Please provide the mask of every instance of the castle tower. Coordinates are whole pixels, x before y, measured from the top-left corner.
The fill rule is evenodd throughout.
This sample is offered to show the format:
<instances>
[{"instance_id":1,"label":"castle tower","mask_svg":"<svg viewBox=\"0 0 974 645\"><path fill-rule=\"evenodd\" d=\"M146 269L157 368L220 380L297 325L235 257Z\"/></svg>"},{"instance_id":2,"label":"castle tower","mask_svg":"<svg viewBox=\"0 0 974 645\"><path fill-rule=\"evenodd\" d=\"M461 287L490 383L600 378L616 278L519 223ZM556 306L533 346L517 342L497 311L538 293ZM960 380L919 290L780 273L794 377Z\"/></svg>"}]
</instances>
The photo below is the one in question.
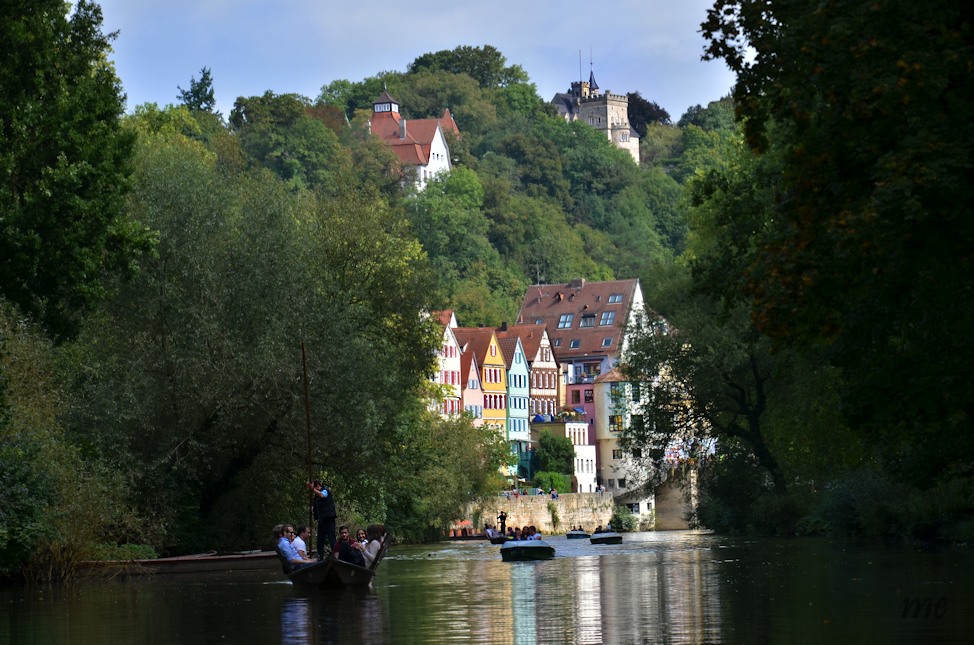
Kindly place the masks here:
<instances>
[{"instance_id":1,"label":"castle tower","mask_svg":"<svg viewBox=\"0 0 974 645\"><path fill-rule=\"evenodd\" d=\"M582 121L603 132L613 145L630 153L635 162L639 164L639 137L631 127L628 118L628 98L625 94L617 95L608 90L604 94L600 93L592 70L588 81L577 81L572 83L569 93L557 93L551 102L557 107L559 114L568 121Z\"/></svg>"}]
</instances>

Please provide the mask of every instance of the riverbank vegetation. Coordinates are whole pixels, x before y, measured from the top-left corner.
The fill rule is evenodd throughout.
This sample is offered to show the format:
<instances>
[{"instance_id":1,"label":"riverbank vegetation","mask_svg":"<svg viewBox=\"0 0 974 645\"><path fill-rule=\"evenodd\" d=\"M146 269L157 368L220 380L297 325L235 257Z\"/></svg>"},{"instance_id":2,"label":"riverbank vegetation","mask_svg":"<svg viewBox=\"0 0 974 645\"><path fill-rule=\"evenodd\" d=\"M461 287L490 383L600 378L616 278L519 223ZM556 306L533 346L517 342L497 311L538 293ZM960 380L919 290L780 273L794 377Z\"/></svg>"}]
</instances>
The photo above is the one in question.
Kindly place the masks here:
<instances>
[{"instance_id":1,"label":"riverbank vegetation","mask_svg":"<svg viewBox=\"0 0 974 645\"><path fill-rule=\"evenodd\" d=\"M502 489L497 467L508 459L503 441L463 418L444 420L428 410L438 333L423 312L451 307L465 324L512 322L529 283L638 277L652 309L669 321L634 339L626 368L641 381L668 375L627 440L643 453L649 480L661 458L660 439L705 429L718 439L715 455L702 455L700 521L719 530L788 533L832 532L875 539L970 540L972 499L971 298L969 191L970 74L960 72L969 38L946 5L924 10L910 25L887 17L892 2L834 17L872 35L862 43L816 44L813 58L793 50L825 39L826 24L781 14L775 31L742 12L744 33L765 51L815 67L793 70L735 58L718 13L707 28L715 49L741 75L734 96L690 109L677 121L634 93L633 127L644 133L640 166L587 124L563 122L539 96L525 71L488 46L425 54L403 71L329 83L315 99L289 94L240 97L227 117L213 112L213 77L206 68L172 106L141 105L126 113L95 3L80 1L69 18L56 0L5 7L0 33L12 54L0 67L0 224L0 573L38 577L67 577L80 562L126 544L163 553L264 547L270 526L307 513L308 447L301 345L307 349L312 471L334 489L343 518L357 525L382 521L406 541L434 537L473 499ZM406 118L440 116L449 107L463 134L451 144L457 170L418 194L402 186L391 151L365 135L372 101L384 88L399 100ZM914 31L924 25L942 36L928 43Z\"/></svg>"}]
</instances>

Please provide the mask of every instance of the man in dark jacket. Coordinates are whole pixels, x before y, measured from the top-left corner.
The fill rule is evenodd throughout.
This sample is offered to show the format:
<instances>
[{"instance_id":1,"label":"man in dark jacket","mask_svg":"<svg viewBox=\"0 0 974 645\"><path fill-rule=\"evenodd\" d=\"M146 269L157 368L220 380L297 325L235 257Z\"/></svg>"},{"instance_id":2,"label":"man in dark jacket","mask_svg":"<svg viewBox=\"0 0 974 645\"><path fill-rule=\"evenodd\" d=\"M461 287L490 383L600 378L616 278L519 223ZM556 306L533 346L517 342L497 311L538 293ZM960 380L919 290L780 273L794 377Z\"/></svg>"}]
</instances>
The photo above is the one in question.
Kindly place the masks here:
<instances>
[{"instance_id":1,"label":"man in dark jacket","mask_svg":"<svg viewBox=\"0 0 974 645\"><path fill-rule=\"evenodd\" d=\"M318 521L316 546L318 559L322 560L327 554L332 552L335 544L335 533L337 512L334 497L331 491L318 480L314 480L310 485L315 495L313 509L314 518ZM324 548L327 543L327 550Z\"/></svg>"}]
</instances>

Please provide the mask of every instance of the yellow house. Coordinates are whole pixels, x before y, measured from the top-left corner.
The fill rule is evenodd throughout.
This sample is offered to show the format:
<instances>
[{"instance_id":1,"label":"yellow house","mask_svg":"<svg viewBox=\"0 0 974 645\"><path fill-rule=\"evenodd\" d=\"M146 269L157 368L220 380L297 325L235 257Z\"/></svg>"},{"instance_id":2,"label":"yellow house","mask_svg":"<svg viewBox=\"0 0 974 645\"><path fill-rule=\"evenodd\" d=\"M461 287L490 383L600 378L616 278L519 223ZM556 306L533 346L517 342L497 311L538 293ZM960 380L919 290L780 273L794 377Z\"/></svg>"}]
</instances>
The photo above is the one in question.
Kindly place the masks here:
<instances>
[{"instance_id":1,"label":"yellow house","mask_svg":"<svg viewBox=\"0 0 974 645\"><path fill-rule=\"evenodd\" d=\"M484 426L493 427L506 439L507 415L507 381L505 360L493 328L469 328L457 327L453 331L462 353L472 352L480 368L481 383L484 397L483 420Z\"/></svg>"}]
</instances>

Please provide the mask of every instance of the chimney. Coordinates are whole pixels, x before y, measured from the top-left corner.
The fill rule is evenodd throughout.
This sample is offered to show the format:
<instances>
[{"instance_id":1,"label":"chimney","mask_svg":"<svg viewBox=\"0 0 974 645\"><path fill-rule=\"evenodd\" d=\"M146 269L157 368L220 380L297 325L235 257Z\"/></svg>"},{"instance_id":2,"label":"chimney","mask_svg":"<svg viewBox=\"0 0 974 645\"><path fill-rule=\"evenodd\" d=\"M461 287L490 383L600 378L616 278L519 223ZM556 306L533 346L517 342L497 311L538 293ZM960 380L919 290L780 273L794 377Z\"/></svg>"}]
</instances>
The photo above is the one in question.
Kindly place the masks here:
<instances>
[{"instance_id":1,"label":"chimney","mask_svg":"<svg viewBox=\"0 0 974 645\"><path fill-rule=\"evenodd\" d=\"M400 139L405 139L406 137L406 119L402 118L400 122Z\"/></svg>"},{"instance_id":2,"label":"chimney","mask_svg":"<svg viewBox=\"0 0 974 645\"><path fill-rule=\"evenodd\" d=\"M501 327L500 326L500 331L504 332L508 331L508 323L507 321L503 321Z\"/></svg>"}]
</instances>

